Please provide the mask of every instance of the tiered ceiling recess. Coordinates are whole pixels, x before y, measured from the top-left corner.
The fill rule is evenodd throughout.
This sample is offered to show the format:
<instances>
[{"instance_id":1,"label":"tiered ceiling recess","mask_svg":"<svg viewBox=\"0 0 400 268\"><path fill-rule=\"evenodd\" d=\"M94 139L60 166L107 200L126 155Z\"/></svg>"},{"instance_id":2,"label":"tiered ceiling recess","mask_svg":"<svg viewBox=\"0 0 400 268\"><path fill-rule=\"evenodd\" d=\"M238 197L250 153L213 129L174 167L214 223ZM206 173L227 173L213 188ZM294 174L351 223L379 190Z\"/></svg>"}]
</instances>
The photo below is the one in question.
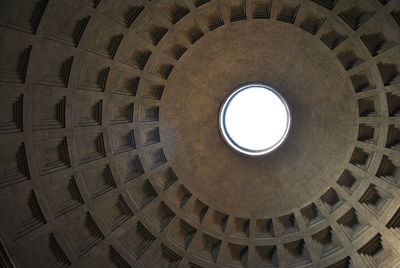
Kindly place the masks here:
<instances>
[{"instance_id":1,"label":"tiered ceiling recess","mask_svg":"<svg viewBox=\"0 0 400 268\"><path fill-rule=\"evenodd\" d=\"M395 267L400 264L400 0L395 0L33 0L2 0L0 4L0 260L2 267L197 267ZM292 124L287 139L276 151L259 158L245 157L229 148L220 134L218 123L219 109L233 88L254 81L277 88L290 106Z\"/></svg>"}]
</instances>

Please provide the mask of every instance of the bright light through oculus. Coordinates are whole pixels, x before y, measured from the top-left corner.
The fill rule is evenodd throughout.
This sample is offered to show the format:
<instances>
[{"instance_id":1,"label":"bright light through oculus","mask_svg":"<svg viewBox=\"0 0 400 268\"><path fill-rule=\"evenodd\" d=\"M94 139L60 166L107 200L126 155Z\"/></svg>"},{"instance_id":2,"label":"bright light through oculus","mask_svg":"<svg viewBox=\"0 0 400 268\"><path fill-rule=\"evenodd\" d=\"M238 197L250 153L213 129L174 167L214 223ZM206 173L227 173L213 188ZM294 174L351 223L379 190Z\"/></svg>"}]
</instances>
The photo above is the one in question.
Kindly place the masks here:
<instances>
[{"instance_id":1,"label":"bright light through oculus","mask_svg":"<svg viewBox=\"0 0 400 268\"><path fill-rule=\"evenodd\" d=\"M256 156L267 154L277 148L285 139L288 133L290 122L290 114L289 109L284 99L273 89L264 85L256 84L251 84L240 88L233 92L226 100L221 108L219 121L220 129L225 140L228 144L236 150L247 155Z\"/></svg>"}]
</instances>

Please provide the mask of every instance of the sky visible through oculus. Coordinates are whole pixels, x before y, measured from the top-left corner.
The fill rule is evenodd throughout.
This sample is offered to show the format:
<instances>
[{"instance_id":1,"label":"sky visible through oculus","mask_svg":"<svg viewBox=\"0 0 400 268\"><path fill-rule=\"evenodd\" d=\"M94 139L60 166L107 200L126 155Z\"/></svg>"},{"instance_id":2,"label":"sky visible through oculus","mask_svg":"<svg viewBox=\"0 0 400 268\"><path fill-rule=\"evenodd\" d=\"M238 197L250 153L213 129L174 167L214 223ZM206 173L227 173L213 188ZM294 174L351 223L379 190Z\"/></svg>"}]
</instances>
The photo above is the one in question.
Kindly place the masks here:
<instances>
[{"instance_id":1,"label":"sky visible through oculus","mask_svg":"<svg viewBox=\"0 0 400 268\"><path fill-rule=\"evenodd\" d=\"M282 98L278 96L275 92L266 87L254 85L256 86L249 86L235 94L230 101L225 107L225 130L236 144L245 149L255 151L266 150L270 151L276 148L284 139L288 131L290 117L288 109Z\"/></svg>"}]
</instances>

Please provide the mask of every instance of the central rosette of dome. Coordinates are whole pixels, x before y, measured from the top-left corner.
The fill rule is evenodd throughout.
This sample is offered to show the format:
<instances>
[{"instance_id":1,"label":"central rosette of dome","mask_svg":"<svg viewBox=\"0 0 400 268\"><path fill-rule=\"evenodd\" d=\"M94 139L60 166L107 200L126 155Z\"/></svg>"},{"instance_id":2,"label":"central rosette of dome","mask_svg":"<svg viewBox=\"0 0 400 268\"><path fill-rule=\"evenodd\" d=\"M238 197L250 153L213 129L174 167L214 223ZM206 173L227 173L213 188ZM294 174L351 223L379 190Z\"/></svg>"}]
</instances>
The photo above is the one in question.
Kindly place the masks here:
<instances>
[{"instance_id":1,"label":"central rosette of dome","mask_svg":"<svg viewBox=\"0 0 400 268\"><path fill-rule=\"evenodd\" d=\"M271 152L280 146L285 139L288 133L290 125L290 114L288 106L282 96L272 88L261 84L249 84L235 90L230 94L221 107L219 118L219 125L222 136L228 145L240 153L252 156L260 156Z\"/></svg>"}]
</instances>

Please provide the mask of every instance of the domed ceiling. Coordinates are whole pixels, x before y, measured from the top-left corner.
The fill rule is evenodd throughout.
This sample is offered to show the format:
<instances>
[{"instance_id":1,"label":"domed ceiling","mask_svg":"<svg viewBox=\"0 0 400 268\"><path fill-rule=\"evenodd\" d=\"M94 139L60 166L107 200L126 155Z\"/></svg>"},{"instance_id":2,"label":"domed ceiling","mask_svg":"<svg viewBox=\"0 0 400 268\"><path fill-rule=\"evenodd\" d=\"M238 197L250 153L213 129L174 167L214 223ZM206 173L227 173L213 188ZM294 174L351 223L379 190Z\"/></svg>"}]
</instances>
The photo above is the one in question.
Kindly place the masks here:
<instances>
[{"instance_id":1,"label":"domed ceiling","mask_svg":"<svg viewBox=\"0 0 400 268\"><path fill-rule=\"evenodd\" d=\"M400 267L400 0L209 0L4 0L0 4L0 259L1 267L353 267ZM250 157L237 153L226 144L220 133L218 118L221 105L232 91L247 83L262 83L275 88L286 100L291 110L292 124L287 140L275 151L262 157Z\"/></svg>"}]
</instances>

